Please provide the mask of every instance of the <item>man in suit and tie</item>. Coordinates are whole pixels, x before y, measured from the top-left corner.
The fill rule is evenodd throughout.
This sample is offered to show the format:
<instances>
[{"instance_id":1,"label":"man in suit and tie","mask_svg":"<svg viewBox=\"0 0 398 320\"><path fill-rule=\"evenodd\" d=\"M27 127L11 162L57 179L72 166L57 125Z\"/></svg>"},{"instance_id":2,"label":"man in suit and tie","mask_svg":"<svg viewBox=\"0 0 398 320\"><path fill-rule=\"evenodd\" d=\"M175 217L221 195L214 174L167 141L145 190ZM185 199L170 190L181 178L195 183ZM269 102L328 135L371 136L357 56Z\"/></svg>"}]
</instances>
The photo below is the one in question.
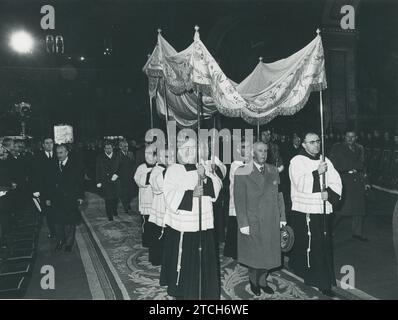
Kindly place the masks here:
<instances>
[{"instance_id":1,"label":"man in suit and tie","mask_svg":"<svg viewBox=\"0 0 398 320\"><path fill-rule=\"evenodd\" d=\"M120 159L118 155L114 153L113 146L109 140L104 143L104 152L97 156L96 169L97 188L99 188L102 190L105 201L105 207L107 216L109 221L113 221L114 217L118 216L117 208L118 204L119 196L118 192L119 176Z\"/></svg>"},{"instance_id":2,"label":"man in suit and tie","mask_svg":"<svg viewBox=\"0 0 398 320\"><path fill-rule=\"evenodd\" d=\"M49 197L45 194L45 190L49 190L49 186L44 185L50 181L48 178L52 174L51 170L57 162L57 159L54 154L54 143L52 137L45 137L42 142L43 151L39 152L35 157L34 162L34 169L32 175L32 183L33 197L38 198L45 199ZM45 215L47 224L48 232L48 238L54 238L56 234L55 221L55 214L53 211L51 206L46 206L44 202L41 206L43 215Z\"/></svg>"},{"instance_id":3,"label":"man in suit and tie","mask_svg":"<svg viewBox=\"0 0 398 320\"><path fill-rule=\"evenodd\" d=\"M134 158L134 153L128 150L128 142L124 140L119 142L119 147L120 151L119 152L120 163L119 170L119 180L120 178L119 187L119 196L125 211L127 213L132 209L130 204L133 194L133 188Z\"/></svg>"},{"instance_id":4,"label":"man in suit and tie","mask_svg":"<svg viewBox=\"0 0 398 320\"><path fill-rule=\"evenodd\" d=\"M261 294L261 290L268 294L274 294L273 290L268 284L266 280L270 270L281 266L281 258L280 227L286 224L284 203L282 194L278 189L280 181L277 167L266 163L267 158L268 146L263 142L256 142L253 146L253 162L236 170L234 185L234 201L239 230L238 235L238 262L248 267L251 291L257 296Z\"/></svg>"},{"instance_id":5,"label":"man in suit and tie","mask_svg":"<svg viewBox=\"0 0 398 320\"><path fill-rule=\"evenodd\" d=\"M74 243L76 227L80 220L80 215L79 206L83 203L84 193L83 185L84 181L83 171L78 162L69 157L69 151L65 145L58 145L56 148L57 162L53 163L49 177L49 181L45 184L48 189L45 190L45 202L47 206L51 206L55 216L57 243L55 250L61 250L65 245L65 252L71 252Z\"/></svg>"}]
</instances>

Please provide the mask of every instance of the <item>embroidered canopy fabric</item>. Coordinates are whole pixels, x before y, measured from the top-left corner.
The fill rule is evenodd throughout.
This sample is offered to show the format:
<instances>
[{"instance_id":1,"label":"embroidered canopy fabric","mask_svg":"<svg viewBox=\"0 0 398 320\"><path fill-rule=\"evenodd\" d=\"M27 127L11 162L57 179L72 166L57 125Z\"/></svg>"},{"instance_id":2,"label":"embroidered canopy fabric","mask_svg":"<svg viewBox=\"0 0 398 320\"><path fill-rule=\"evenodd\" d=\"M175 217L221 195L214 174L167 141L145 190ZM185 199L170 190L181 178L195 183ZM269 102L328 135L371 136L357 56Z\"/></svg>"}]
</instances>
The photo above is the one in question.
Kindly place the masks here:
<instances>
[{"instance_id":1,"label":"embroidered canopy fabric","mask_svg":"<svg viewBox=\"0 0 398 320\"><path fill-rule=\"evenodd\" d=\"M318 34L307 46L287 58L271 63L264 63L260 61L252 73L239 84L228 79L202 42L196 29L193 43L185 50L178 52L158 33L158 43L143 69L149 80L149 94L151 98L156 96L158 113L166 114L164 99L166 93L169 114L182 126L192 126L196 123L197 97L196 93L199 89L203 94L203 115L207 117L218 111L227 117L240 117L252 125L264 124L270 121L278 115L292 115L301 109L307 101L311 92L325 89L327 86L324 65L324 58L321 38ZM166 91L162 85L166 84Z\"/></svg>"}]
</instances>

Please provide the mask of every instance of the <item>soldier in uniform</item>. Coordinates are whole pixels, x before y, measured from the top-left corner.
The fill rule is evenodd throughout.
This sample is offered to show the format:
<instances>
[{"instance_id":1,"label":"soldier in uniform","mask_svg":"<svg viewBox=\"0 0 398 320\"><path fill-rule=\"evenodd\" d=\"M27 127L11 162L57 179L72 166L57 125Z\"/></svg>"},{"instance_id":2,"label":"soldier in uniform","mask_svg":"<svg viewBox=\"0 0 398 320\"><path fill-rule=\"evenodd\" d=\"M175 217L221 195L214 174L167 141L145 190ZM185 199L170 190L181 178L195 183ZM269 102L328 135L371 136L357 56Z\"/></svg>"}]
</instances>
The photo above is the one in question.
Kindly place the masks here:
<instances>
[{"instance_id":1,"label":"soldier in uniform","mask_svg":"<svg viewBox=\"0 0 398 320\"><path fill-rule=\"evenodd\" d=\"M334 226L335 228L343 217L352 217L352 237L361 241L369 241L363 235L363 218L365 214L365 191L370 188L365 172L364 155L364 147L356 142L357 137L355 131L350 129L346 131L344 142L336 143L332 148L330 155L330 159L341 176L343 187L342 203L341 207L337 212L337 217Z\"/></svg>"}]
</instances>

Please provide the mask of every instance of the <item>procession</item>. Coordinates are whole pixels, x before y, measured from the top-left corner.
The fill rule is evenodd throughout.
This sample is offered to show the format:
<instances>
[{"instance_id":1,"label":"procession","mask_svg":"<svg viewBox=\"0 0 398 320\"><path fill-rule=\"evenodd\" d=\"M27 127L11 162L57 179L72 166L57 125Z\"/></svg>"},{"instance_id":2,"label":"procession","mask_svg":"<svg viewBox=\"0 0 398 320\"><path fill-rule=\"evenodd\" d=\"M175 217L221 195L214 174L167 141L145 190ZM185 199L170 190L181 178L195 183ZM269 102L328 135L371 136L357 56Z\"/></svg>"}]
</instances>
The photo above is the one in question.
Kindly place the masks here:
<instances>
[{"instance_id":1,"label":"procession","mask_svg":"<svg viewBox=\"0 0 398 320\"><path fill-rule=\"evenodd\" d=\"M159 13L151 12L151 4L124 4L117 8L105 3L93 16L96 25L111 30L103 40L104 52L97 56L93 53L99 45L93 28L82 31L91 47L74 55L62 36L47 32L40 44L52 60L48 62L37 52L37 61L17 62L24 54L31 58L37 48L28 47L28 34L17 33L10 43L20 53L0 66L4 84L0 89L0 105L7 105L0 117L0 299L161 300L351 300L397 299L398 277L398 131L395 107L382 109L378 104L395 104L393 90L384 85L377 101L365 79L367 64L353 64L356 30L341 25L350 23L349 10L337 17L324 13L320 24L315 15L335 10L331 2L306 4L306 11L311 17L302 29L293 31L269 29L265 38L258 26L278 17L284 4L252 2L246 8L254 16L252 24L238 13L246 6L238 1L223 21L217 12L224 6L214 3L208 20L196 18L204 4L176 5L176 11L187 15L173 23ZM141 22L135 19L128 32L120 28L141 14L145 15L145 35L137 33ZM41 11L42 24L51 24L51 5ZM358 56L365 62L369 48L360 41ZM109 11L114 19L109 27L99 13ZM262 21L260 10L275 12ZM162 3L162 7L171 17L173 9ZM127 32L134 41L126 41L123 32ZM373 6L363 5L370 13ZM356 74L360 80L356 91ZM365 33L370 30L361 22ZM298 10L301 5L289 3Z\"/></svg>"}]
</instances>

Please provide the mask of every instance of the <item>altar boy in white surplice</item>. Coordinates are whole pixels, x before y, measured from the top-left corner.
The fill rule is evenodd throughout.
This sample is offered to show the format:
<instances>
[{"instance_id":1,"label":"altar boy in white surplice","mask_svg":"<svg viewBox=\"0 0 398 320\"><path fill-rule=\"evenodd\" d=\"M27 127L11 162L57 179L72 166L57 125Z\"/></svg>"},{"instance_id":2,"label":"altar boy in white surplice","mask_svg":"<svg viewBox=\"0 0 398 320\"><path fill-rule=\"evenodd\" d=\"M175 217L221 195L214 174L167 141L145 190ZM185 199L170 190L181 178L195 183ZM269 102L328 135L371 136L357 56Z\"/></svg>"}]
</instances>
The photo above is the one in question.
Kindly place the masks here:
<instances>
[{"instance_id":1,"label":"altar boy in white surplice","mask_svg":"<svg viewBox=\"0 0 398 320\"><path fill-rule=\"evenodd\" d=\"M149 216L152 210L153 195L152 188L149 181L150 175L156 163L156 148L154 144L148 145L145 150L145 163L139 165L134 175L134 179L136 183L139 188L139 211L142 216L143 220L142 229L142 247L149 247L150 243L150 233L147 229Z\"/></svg>"},{"instance_id":2,"label":"altar boy in white surplice","mask_svg":"<svg viewBox=\"0 0 398 320\"><path fill-rule=\"evenodd\" d=\"M157 266L161 265L163 252L163 236L165 224L164 220L166 208L164 198L163 188L164 182L164 178L168 164L167 149L157 149L157 157L158 161L156 165L153 169L150 175L149 182L151 186L153 194L152 209L149 215L148 227L150 230L151 236L150 234L151 239L149 249L149 261L152 265Z\"/></svg>"}]
</instances>

